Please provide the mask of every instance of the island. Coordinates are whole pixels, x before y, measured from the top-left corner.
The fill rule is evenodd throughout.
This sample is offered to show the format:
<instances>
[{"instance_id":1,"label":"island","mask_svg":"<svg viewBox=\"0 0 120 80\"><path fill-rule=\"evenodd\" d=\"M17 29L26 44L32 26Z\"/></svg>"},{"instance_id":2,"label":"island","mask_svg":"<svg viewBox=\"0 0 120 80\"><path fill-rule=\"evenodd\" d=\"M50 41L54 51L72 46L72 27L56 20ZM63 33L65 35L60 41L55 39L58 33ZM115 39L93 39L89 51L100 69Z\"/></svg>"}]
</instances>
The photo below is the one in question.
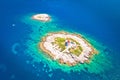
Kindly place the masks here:
<instances>
[{"instance_id":1,"label":"island","mask_svg":"<svg viewBox=\"0 0 120 80\"><path fill-rule=\"evenodd\" d=\"M48 33L45 37L43 37L39 44L40 49L46 54L52 58L52 59L57 61L61 64L66 64L64 65L72 66L76 65L80 63L89 63L92 56L97 53L97 52L90 43L79 34L75 34L63 31L59 32Z\"/></svg>"},{"instance_id":2,"label":"island","mask_svg":"<svg viewBox=\"0 0 120 80\"><path fill-rule=\"evenodd\" d=\"M32 18L32 19L42 21L43 22L47 22L51 20L50 16L47 14L35 14L37 15L33 15Z\"/></svg>"}]
</instances>

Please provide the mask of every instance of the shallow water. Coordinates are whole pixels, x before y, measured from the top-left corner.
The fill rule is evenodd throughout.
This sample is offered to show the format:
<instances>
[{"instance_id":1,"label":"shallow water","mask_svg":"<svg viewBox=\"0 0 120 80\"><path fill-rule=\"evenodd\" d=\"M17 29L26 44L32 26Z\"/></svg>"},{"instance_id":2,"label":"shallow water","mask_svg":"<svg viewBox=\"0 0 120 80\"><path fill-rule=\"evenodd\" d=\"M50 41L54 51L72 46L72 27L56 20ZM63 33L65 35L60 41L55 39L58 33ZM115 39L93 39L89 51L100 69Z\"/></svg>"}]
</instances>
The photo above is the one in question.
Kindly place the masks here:
<instances>
[{"instance_id":1,"label":"shallow water","mask_svg":"<svg viewBox=\"0 0 120 80\"><path fill-rule=\"evenodd\" d=\"M119 48L120 46L118 42L119 42L119 30L120 22L119 24L120 19L119 15L120 11L119 1L115 0L116 1L109 1L105 0L99 1L92 0L94 1L76 1L78 0L70 1L63 1L65 0L57 1L56 0L50 1L46 0L30 1L25 1L21 0L17 1L11 0L13 1L1 1L0 5L1 7L2 12L0 13L2 16L0 22L1 20L0 29L0 37L1 35L0 44L0 55L1 53L0 60L0 80L12 80L10 79L19 80L73 80L119 80L120 78L120 64L119 60L120 54L119 56L120 51ZM87 64L80 65L73 68L65 66L58 65L58 63L45 56L39 49L37 45L41 38L49 32L60 31L58 30L63 30L74 33L75 32L84 36L99 52L99 54L94 57L89 65ZM37 21L31 20L30 16L37 13L46 13L51 14L54 20L53 22L44 24Z\"/></svg>"}]
</instances>

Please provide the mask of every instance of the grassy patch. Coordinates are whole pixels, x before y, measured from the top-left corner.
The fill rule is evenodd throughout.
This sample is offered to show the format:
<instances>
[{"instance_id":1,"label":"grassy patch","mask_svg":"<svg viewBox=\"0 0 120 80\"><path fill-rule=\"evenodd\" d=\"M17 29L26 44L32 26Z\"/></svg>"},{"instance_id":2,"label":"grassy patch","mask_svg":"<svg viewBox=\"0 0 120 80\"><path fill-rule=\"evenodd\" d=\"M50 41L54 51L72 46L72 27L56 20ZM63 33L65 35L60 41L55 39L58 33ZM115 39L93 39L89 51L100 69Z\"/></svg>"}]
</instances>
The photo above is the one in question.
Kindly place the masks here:
<instances>
[{"instance_id":1,"label":"grassy patch","mask_svg":"<svg viewBox=\"0 0 120 80\"><path fill-rule=\"evenodd\" d=\"M66 38L72 41L73 42L74 42L79 45L79 43L75 40L71 38Z\"/></svg>"},{"instance_id":2,"label":"grassy patch","mask_svg":"<svg viewBox=\"0 0 120 80\"><path fill-rule=\"evenodd\" d=\"M70 53L75 54L73 55L79 56L81 53L83 49L82 48L79 43L75 40L71 38L66 38L70 40L71 40L71 41L76 43L77 47L73 48L69 48ZM66 39L65 38L57 37L56 39L55 37L55 42L53 42L53 43L58 45L61 50L62 51L66 49L65 42Z\"/></svg>"},{"instance_id":3,"label":"grassy patch","mask_svg":"<svg viewBox=\"0 0 120 80\"><path fill-rule=\"evenodd\" d=\"M59 49L60 47L62 52L65 48L65 38L63 38L57 37L56 39L55 37L55 42L53 42L59 46Z\"/></svg>"},{"instance_id":4,"label":"grassy patch","mask_svg":"<svg viewBox=\"0 0 120 80\"><path fill-rule=\"evenodd\" d=\"M79 56L81 54L82 50L81 46L79 46L75 48L71 48L69 49L70 53L75 54L73 55Z\"/></svg>"}]
</instances>

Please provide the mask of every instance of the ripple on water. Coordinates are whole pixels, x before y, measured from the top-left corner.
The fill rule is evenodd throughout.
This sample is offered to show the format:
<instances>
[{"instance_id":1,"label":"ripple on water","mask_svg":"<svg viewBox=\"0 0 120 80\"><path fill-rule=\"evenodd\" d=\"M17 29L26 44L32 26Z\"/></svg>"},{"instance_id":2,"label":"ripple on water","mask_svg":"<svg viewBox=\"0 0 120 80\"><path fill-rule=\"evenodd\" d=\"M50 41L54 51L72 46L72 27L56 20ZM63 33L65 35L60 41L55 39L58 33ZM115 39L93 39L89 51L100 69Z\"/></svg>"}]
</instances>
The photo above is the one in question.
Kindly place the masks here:
<instances>
[{"instance_id":1,"label":"ripple on water","mask_svg":"<svg viewBox=\"0 0 120 80\"><path fill-rule=\"evenodd\" d=\"M12 52L16 55L18 53L17 48L21 45L18 43L14 43L16 44L13 44L12 48Z\"/></svg>"}]
</instances>

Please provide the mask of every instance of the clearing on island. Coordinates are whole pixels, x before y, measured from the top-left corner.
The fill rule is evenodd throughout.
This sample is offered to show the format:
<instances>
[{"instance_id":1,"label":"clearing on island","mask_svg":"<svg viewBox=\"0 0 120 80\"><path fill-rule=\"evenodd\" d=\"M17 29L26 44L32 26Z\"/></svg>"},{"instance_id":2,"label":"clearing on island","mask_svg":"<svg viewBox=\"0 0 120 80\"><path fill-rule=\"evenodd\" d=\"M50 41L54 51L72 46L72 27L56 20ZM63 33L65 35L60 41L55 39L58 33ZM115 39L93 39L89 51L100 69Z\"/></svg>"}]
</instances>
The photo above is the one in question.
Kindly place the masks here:
<instances>
[{"instance_id":1,"label":"clearing on island","mask_svg":"<svg viewBox=\"0 0 120 80\"><path fill-rule=\"evenodd\" d=\"M43 37L42 42L41 40L39 47L40 45L41 50L42 50L47 54L53 58L51 59L53 59L60 62L62 64L67 64L69 66L73 66L79 63L82 63L89 62L89 60L91 56L92 55L96 53L97 53L95 49L91 46L91 44L86 41L82 36L81 38L81 35L76 34L72 34L67 32L62 31L64 32L51 33L50 32L47 36Z\"/></svg>"}]
</instances>

